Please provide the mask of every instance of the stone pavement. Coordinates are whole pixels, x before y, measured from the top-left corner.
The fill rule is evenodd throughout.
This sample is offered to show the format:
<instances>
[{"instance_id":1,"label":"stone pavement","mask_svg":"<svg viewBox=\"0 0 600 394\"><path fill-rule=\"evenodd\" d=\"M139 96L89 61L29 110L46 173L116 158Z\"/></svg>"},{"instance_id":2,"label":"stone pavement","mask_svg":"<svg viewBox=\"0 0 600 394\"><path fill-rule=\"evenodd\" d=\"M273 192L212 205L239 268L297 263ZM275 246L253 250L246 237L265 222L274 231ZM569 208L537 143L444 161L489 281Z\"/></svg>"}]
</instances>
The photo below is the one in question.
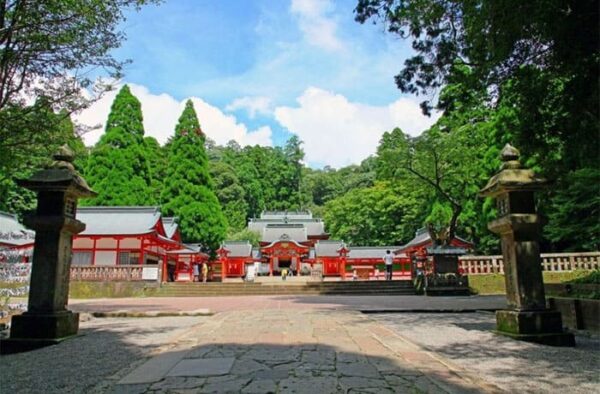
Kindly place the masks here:
<instances>
[{"instance_id":1,"label":"stone pavement","mask_svg":"<svg viewBox=\"0 0 600 394\"><path fill-rule=\"evenodd\" d=\"M503 297L419 297L260 296L256 297L187 298L147 298L100 300L71 300L71 307L82 312L81 335L55 346L31 352L1 357L0 392L37 393L253 393L434 393L555 392L596 393L600 388L598 376L600 340L592 338L578 344L578 348L566 350L513 341L492 334L494 316L491 312L473 313L408 313L412 310L476 310L504 306ZM215 314L211 316L183 316L136 318L94 318L85 312L130 310L136 313L152 311L193 311L209 307ZM393 309L404 309L404 313L365 315L361 310Z\"/></svg>"},{"instance_id":2,"label":"stone pavement","mask_svg":"<svg viewBox=\"0 0 600 394\"><path fill-rule=\"evenodd\" d=\"M172 392L209 393L215 392L270 393L439 393L500 392L498 388L489 384L410 342L366 316L354 311L271 309L267 310L222 313L213 317L200 327L196 327L183 336L167 351L161 353L108 385L116 393Z\"/></svg>"},{"instance_id":3,"label":"stone pavement","mask_svg":"<svg viewBox=\"0 0 600 394\"><path fill-rule=\"evenodd\" d=\"M289 295L276 295L266 296L257 296L190 297L109 298L105 299L69 299L69 309L83 313L100 312L112 312L123 310L134 312L153 311L173 311L186 312L204 309L212 312L269 310L274 309L290 309L294 310L313 309L360 311L421 311L428 310L461 311L465 310L500 309L506 306L506 296L429 297L400 295L370 296L352 296L348 295L338 296L333 295L321 296Z\"/></svg>"}]
</instances>

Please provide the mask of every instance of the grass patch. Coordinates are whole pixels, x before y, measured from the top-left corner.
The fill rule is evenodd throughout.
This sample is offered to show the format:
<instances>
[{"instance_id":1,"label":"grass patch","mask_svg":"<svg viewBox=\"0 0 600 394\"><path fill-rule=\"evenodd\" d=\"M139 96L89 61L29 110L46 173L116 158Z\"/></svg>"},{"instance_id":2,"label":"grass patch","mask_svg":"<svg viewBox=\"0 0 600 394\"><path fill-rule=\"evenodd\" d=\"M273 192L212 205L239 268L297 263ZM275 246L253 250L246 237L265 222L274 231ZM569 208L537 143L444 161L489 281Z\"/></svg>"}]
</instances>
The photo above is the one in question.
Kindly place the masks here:
<instances>
[{"instance_id":1,"label":"grass patch","mask_svg":"<svg viewBox=\"0 0 600 394\"><path fill-rule=\"evenodd\" d=\"M469 275L469 286L472 293L483 295L506 294L504 274L485 274L483 275ZM590 271L584 270L579 270L577 271L565 271L563 272L547 271L542 272L544 283L568 283L580 280L590 275Z\"/></svg>"},{"instance_id":2,"label":"grass patch","mask_svg":"<svg viewBox=\"0 0 600 394\"><path fill-rule=\"evenodd\" d=\"M584 276L578 277L570 281L570 283L592 284L600 284L600 270L595 270Z\"/></svg>"},{"instance_id":3,"label":"grass patch","mask_svg":"<svg viewBox=\"0 0 600 394\"><path fill-rule=\"evenodd\" d=\"M21 287L29 285L29 282L0 282L0 289L10 289L21 288Z\"/></svg>"}]
</instances>

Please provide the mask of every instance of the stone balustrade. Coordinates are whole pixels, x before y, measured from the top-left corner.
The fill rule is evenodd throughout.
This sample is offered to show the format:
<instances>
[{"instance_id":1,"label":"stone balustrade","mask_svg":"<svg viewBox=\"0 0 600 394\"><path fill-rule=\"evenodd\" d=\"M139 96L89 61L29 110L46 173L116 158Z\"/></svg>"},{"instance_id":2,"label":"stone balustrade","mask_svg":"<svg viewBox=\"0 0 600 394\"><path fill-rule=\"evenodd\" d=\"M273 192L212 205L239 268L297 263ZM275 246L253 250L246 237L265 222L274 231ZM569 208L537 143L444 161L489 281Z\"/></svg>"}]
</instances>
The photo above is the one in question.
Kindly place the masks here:
<instances>
[{"instance_id":1,"label":"stone balustrade","mask_svg":"<svg viewBox=\"0 0 600 394\"><path fill-rule=\"evenodd\" d=\"M553 253L541 254L543 271L551 271L558 272L563 271L586 270L600 269L600 252L581 252L579 253ZM459 264L465 274L471 275L486 274L504 274L503 256L499 255L492 255L490 256L463 256L459 258Z\"/></svg>"},{"instance_id":2,"label":"stone balustrade","mask_svg":"<svg viewBox=\"0 0 600 394\"><path fill-rule=\"evenodd\" d=\"M144 265L120 265L116 266L71 266L70 279L73 281L139 281L143 280L142 274Z\"/></svg>"}]
</instances>

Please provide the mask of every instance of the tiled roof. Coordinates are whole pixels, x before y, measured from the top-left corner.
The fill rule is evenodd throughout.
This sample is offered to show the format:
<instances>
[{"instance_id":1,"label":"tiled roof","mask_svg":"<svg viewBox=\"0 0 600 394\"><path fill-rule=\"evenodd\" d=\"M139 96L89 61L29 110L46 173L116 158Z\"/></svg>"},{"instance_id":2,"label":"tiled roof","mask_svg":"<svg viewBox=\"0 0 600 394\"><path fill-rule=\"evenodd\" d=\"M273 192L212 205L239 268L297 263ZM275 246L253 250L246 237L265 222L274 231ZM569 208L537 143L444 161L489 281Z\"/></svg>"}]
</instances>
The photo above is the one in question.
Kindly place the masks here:
<instances>
[{"instance_id":1,"label":"tiled roof","mask_svg":"<svg viewBox=\"0 0 600 394\"><path fill-rule=\"evenodd\" d=\"M430 242L431 238L429 233L426 228L422 228L417 230L414 238L405 245L396 250L397 252L401 252L411 247L416 246ZM456 236L455 235L455 239L468 244L472 244L472 243L460 237Z\"/></svg>"},{"instance_id":2,"label":"tiled roof","mask_svg":"<svg viewBox=\"0 0 600 394\"><path fill-rule=\"evenodd\" d=\"M252 245L247 241L224 241L223 248L229 251L229 257L242 257L251 256L252 250Z\"/></svg>"},{"instance_id":3,"label":"tiled roof","mask_svg":"<svg viewBox=\"0 0 600 394\"><path fill-rule=\"evenodd\" d=\"M320 240L314 245L315 253L315 257L339 256L338 250L343 246L343 242L334 240Z\"/></svg>"},{"instance_id":4,"label":"tiled roof","mask_svg":"<svg viewBox=\"0 0 600 394\"><path fill-rule=\"evenodd\" d=\"M80 235L109 235L116 234L123 235L146 234L152 232L154 227L161 218L161 213L158 207L79 207L77 210L77 219L85 223L87 228Z\"/></svg>"},{"instance_id":5,"label":"tiled roof","mask_svg":"<svg viewBox=\"0 0 600 394\"><path fill-rule=\"evenodd\" d=\"M312 213L309 211L262 211L260 219L281 219L285 218L292 219L312 219Z\"/></svg>"},{"instance_id":6,"label":"tiled roof","mask_svg":"<svg viewBox=\"0 0 600 394\"><path fill-rule=\"evenodd\" d=\"M307 230L305 226L300 224L287 224L280 223L276 224L268 224L263 230L261 238L261 242L271 242L276 241L286 236L290 239L298 242L302 242L307 240Z\"/></svg>"},{"instance_id":7,"label":"tiled roof","mask_svg":"<svg viewBox=\"0 0 600 394\"><path fill-rule=\"evenodd\" d=\"M286 221L282 219L253 219L248 224L248 229L259 233L264 236L266 232L272 232L274 228L305 228L306 236L315 235L321 235L325 233L324 222L320 219L293 219ZM291 235L289 236L294 239Z\"/></svg>"},{"instance_id":8,"label":"tiled roof","mask_svg":"<svg viewBox=\"0 0 600 394\"><path fill-rule=\"evenodd\" d=\"M19 222L16 215L7 213L0 211L0 243L18 246L30 244L34 242L35 232L27 229Z\"/></svg>"},{"instance_id":9,"label":"tiled roof","mask_svg":"<svg viewBox=\"0 0 600 394\"><path fill-rule=\"evenodd\" d=\"M178 218L176 217L163 217L162 220L166 235L168 238L172 238L175 234L179 226L178 223Z\"/></svg>"},{"instance_id":10,"label":"tiled roof","mask_svg":"<svg viewBox=\"0 0 600 394\"><path fill-rule=\"evenodd\" d=\"M400 246L378 246L376 247L349 247L350 250L348 254L348 258L378 258L383 259L384 255L385 255L387 250L391 252L400 248Z\"/></svg>"}]
</instances>

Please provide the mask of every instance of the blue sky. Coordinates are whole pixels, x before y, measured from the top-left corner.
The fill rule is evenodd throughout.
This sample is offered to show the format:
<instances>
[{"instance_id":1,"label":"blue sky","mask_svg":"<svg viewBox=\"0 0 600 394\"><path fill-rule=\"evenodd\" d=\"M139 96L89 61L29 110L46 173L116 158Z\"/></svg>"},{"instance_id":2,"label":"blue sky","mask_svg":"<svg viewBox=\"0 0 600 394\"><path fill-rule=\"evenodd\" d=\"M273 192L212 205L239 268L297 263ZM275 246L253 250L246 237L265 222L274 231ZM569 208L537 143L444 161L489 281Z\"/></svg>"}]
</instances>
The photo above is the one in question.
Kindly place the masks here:
<instances>
[{"instance_id":1,"label":"blue sky","mask_svg":"<svg viewBox=\"0 0 600 394\"><path fill-rule=\"evenodd\" d=\"M161 4L146 6L138 12L127 12L127 20L122 27L128 38L114 54L118 59L131 59L121 83L127 83L142 102L147 133L164 142L172 132L183 102L189 98L193 100L205 133L220 144L234 138L241 144L281 145L293 132L303 140L307 163L315 167L330 165L336 167L359 162L373 152L383 132L397 126L412 134L418 134L434 120L419 115L418 106L419 98L403 96L394 85L393 77L400 69L405 58L411 54L409 43L384 32L383 25L355 23L353 12L357 0L227 0L167 0ZM83 123L103 123L114 94L107 96L79 117ZM100 131L85 137L90 145L99 137Z\"/></svg>"}]
</instances>

